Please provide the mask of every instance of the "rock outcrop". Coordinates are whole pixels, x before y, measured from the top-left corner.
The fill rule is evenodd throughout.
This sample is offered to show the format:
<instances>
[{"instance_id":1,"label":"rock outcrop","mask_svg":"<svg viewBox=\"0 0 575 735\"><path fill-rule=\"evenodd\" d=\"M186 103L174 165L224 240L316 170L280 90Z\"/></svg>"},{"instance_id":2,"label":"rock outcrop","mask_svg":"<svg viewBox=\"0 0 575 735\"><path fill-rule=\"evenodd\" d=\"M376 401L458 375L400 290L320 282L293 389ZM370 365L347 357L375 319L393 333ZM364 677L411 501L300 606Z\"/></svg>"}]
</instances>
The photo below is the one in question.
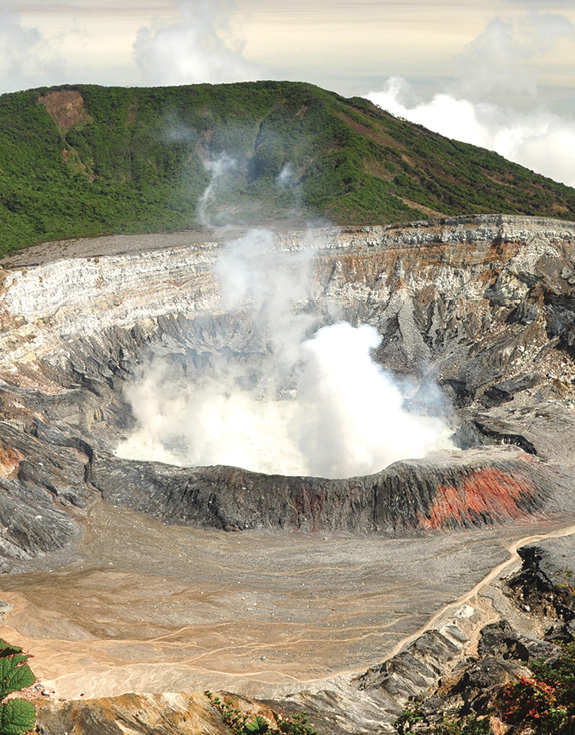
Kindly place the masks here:
<instances>
[{"instance_id":1,"label":"rock outcrop","mask_svg":"<svg viewBox=\"0 0 575 735\"><path fill-rule=\"evenodd\" d=\"M413 410L431 413L446 405L430 399L425 386L434 381L454 408L450 416L458 449L394 464L373 475L337 480L260 474L225 466L188 468L119 458L113 451L135 422L123 391L150 355L160 355L192 380L223 354L237 358L266 357L266 335L252 327L245 308L230 313L220 303L212 269L230 234L159 236L117 237L40 246L2 261L0 276L0 568L3 573L55 568L73 562L93 567L101 584L110 561L88 557L83 539L96 508L121 506L171 524L219 530L283 534L294 531L330 533L397 538L406 545L427 533L442 554L441 531L475 529L516 539L541 527L547 532L575 520L575 363L575 227L569 223L514 217L480 216L393 227L277 232L273 258L284 259L311 246L313 267L309 292L295 309L316 314L318 325L341 319L374 325L384 338L376 356L380 364L423 386L408 399ZM490 591L499 617L509 621L485 630L477 658L469 659L476 629L449 615L383 664L380 655L367 673L306 687L301 681L290 696L271 687L268 704L288 712L308 708L321 734L389 732L409 693L432 698L436 705L483 712L482 690L495 689L527 661L525 651L539 651L520 616L537 611L544 617L559 616L546 644L572 636L571 603L557 595L553 573L539 563L548 557L529 546L523 553L527 567L511 585L517 615L503 605L500 588ZM199 697L167 695L113 702L48 704L41 712L41 732L93 732L220 732L222 728ZM557 540L549 543L570 567L575 559L571 542ZM486 680L487 650L496 651L497 681ZM69 627L69 636L93 641L93 628ZM140 638L129 651L148 660ZM465 569L472 586L483 573L471 575L471 560ZM26 576L15 587L25 596ZM455 677L448 687L445 672Z\"/></svg>"},{"instance_id":2,"label":"rock outcrop","mask_svg":"<svg viewBox=\"0 0 575 735\"><path fill-rule=\"evenodd\" d=\"M220 721L216 713L210 709L206 696L192 694L166 694L164 695L127 695L121 698L69 702L63 705L57 705L50 703L40 703L38 710L38 719L37 732L41 735L61 735L66 732L76 735L123 735L127 732L142 734L149 733L162 735L226 735L227 729Z\"/></svg>"},{"instance_id":3,"label":"rock outcrop","mask_svg":"<svg viewBox=\"0 0 575 735\"><path fill-rule=\"evenodd\" d=\"M132 420L122 392L138 364L152 353L187 362L190 373L224 349L254 355L265 351L265 338L253 333L241 314L222 311L212 273L222 243L185 235L129 239L121 237L31 249L3 262L1 347L3 482L7 495L4 553L10 555L44 553L54 546L68 544L82 525L76 509L97 496L176 522L224 527L321 528L392 532L445 528L514 520L530 513L571 506L571 482L560 468L550 469L549 461L570 467L572 454L569 435L573 427L575 312L573 298L575 230L568 223L512 217L478 216L393 228L329 229L308 233L276 233L278 259L312 246L314 263L308 302L299 306L325 316L374 325L385 338L376 356L383 366L426 380L432 374L459 410L457 439L464 452L448 457L399 464L375 476L345 481L267 477L228 468L184 470L122 460L110 454ZM51 528L49 543L31 530L36 524L18 520L26 505L39 508L43 528ZM527 454L475 449L499 443L515 444ZM414 407L429 410L423 389L410 400ZM545 411L552 417L558 446L549 449L550 426Z\"/></svg>"},{"instance_id":4,"label":"rock outcrop","mask_svg":"<svg viewBox=\"0 0 575 735\"><path fill-rule=\"evenodd\" d=\"M342 480L265 475L231 467L177 468L157 463L122 460L112 456L96 455L90 467L90 483L99 490L106 501L161 518L167 522L228 529L295 528L310 531L346 530L360 533L375 532L394 534L410 531L430 531L504 523L526 518L531 514L560 507L561 503L570 503L573 495L571 477L514 447L497 447L441 454L424 460L397 462L376 475Z\"/></svg>"}]
</instances>

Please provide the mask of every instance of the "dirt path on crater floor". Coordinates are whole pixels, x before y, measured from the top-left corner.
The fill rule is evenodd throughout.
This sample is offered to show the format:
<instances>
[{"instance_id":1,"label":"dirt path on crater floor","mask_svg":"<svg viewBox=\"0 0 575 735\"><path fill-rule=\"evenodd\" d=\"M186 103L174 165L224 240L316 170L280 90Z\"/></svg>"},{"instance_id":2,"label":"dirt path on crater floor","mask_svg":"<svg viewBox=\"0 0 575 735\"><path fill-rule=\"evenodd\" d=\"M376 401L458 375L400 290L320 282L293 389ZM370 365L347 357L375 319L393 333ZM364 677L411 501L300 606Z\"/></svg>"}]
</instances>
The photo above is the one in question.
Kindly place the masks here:
<instances>
[{"instance_id":1,"label":"dirt path on crater floor","mask_svg":"<svg viewBox=\"0 0 575 735\"><path fill-rule=\"evenodd\" d=\"M403 640L398 642L390 652L386 655L385 660L393 657L403 648L427 631L435 627L439 622L449 618L450 614L454 613L465 605L469 605L481 613L474 623L472 635L466 647L468 649L476 649L481 629L485 626L500 619L500 615L494 611L492 605L481 601L481 592L503 575L506 570L510 569L520 562L519 549L530 544L535 543L548 539L570 536L575 534L575 524L569 525L552 531L548 533L539 533L530 535L512 542L507 548L510 557L496 566L469 591L455 601L450 603L438 611L422 626Z\"/></svg>"}]
</instances>

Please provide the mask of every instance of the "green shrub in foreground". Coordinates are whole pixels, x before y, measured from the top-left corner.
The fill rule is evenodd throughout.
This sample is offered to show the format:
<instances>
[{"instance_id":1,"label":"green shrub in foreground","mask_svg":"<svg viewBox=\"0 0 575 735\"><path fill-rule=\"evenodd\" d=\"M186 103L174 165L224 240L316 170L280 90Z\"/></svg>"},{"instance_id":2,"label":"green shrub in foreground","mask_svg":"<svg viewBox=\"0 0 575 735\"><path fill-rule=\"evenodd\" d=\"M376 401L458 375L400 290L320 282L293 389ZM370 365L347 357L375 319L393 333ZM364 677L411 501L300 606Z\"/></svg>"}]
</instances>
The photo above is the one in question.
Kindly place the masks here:
<instances>
[{"instance_id":1,"label":"green shrub in foreground","mask_svg":"<svg viewBox=\"0 0 575 735\"><path fill-rule=\"evenodd\" d=\"M506 686L498 703L501 716L504 721L514 725L529 725L534 733L541 735L552 735L575 732L575 643L571 642L563 646L563 654L558 661L551 663L536 661L530 664L531 674L518 677L515 681Z\"/></svg>"},{"instance_id":2,"label":"green shrub in foreground","mask_svg":"<svg viewBox=\"0 0 575 735\"><path fill-rule=\"evenodd\" d=\"M231 699L222 700L207 689L204 693L218 712L222 721L233 735L254 735L258 734L277 735L317 735L317 731L307 724L307 713L300 713L289 719L284 719L279 715L275 723L260 715L243 715L238 708L234 708Z\"/></svg>"},{"instance_id":3,"label":"green shrub in foreground","mask_svg":"<svg viewBox=\"0 0 575 735\"><path fill-rule=\"evenodd\" d=\"M36 711L33 705L28 701L18 698L6 700L9 695L32 685L35 681L35 677L27 663L28 655L23 653L21 648L11 645L0 639L0 735L23 735L34 728L36 720Z\"/></svg>"}]
</instances>

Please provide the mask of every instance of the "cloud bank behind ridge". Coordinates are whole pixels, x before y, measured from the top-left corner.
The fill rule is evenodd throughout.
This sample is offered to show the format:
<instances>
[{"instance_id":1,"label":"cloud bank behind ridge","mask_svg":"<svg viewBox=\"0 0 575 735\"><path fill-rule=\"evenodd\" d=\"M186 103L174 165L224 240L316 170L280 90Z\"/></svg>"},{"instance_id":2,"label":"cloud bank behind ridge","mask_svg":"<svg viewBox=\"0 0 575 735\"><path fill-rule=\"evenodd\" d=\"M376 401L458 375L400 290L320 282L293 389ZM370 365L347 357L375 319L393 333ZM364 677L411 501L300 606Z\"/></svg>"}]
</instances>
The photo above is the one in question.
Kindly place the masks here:
<instances>
[{"instance_id":1,"label":"cloud bank behind ridge","mask_svg":"<svg viewBox=\"0 0 575 735\"><path fill-rule=\"evenodd\" d=\"M418 100L412 87L407 80L397 76L389 77L382 90L366 95L373 103L395 115L453 139L490 149L510 160L570 186L575 186L575 119L552 112L539 100L536 79L530 71L530 61L553 52L556 45L574 42L575 32L570 22L562 16L549 13L541 14L532 12L514 23L500 19L493 20L486 29L457 60L459 79L452 87L426 101ZM512 103L521 100L521 106Z\"/></svg>"},{"instance_id":2,"label":"cloud bank behind ridge","mask_svg":"<svg viewBox=\"0 0 575 735\"><path fill-rule=\"evenodd\" d=\"M222 83L255 80L258 76L258 68L244 59L241 42L233 36L227 21L232 14L234 4L232 0L197 0L193 3L188 0L179 4L179 19L172 23L166 24L156 20L140 29L133 47L134 59L141 72L144 83L152 85L168 85L202 83Z\"/></svg>"}]
</instances>

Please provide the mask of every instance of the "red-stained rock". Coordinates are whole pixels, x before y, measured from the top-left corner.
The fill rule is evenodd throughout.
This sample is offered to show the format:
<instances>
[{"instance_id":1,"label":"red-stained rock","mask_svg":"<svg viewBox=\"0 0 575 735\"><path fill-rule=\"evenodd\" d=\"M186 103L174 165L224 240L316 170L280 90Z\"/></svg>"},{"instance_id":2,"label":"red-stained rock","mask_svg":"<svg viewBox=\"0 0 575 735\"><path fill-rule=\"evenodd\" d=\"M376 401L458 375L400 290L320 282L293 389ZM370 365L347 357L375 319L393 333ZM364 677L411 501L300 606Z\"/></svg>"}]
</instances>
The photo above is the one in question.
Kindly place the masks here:
<instances>
[{"instance_id":1,"label":"red-stained rock","mask_svg":"<svg viewBox=\"0 0 575 735\"><path fill-rule=\"evenodd\" d=\"M458 487L438 485L437 493L426 515L418 514L419 525L425 529L438 529L451 525L458 519L466 519L471 523L476 523L478 518L485 519L489 518L493 521L504 521L525 517L525 511L521 509L521 505L537 502L537 488L532 485L529 479L516 473L490 468L476 470Z\"/></svg>"}]
</instances>

